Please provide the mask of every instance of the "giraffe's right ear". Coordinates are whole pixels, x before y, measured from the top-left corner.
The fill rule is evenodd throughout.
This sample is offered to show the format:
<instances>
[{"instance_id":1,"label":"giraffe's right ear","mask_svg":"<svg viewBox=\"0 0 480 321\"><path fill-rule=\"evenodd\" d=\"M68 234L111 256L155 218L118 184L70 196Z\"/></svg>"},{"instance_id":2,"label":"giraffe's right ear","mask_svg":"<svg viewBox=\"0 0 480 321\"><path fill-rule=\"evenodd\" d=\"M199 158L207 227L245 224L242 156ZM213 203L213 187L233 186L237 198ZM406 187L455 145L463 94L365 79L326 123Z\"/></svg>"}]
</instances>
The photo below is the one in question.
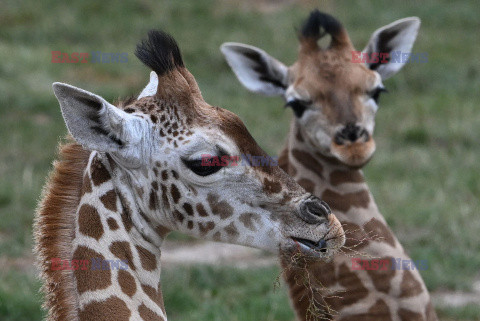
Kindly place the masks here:
<instances>
[{"instance_id":1,"label":"giraffe's right ear","mask_svg":"<svg viewBox=\"0 0 480 321\"><path fill-rule=\"evenodd\" d=\"M70 85L57 82L53 84L53 90L59 102L64 120L70 133L76 141L88 149L112 153L119 157L127 163L134 165L139 165L146 152L145 148L148 143L144 141L149 137L148 132L148 122L142 118L133 116L110 104L106 100L99 96L79 88Z\"/></svg>"},{"instance_id":2,"label":"giraffe's right ear","mask_svg":"<svg viewBox=\"0 0 480 321\"><path fill-rule=\"evenodd\" d=\"M264 51L255 47L238 43L224 43L220 48L230 66L239 80L248 90L270 96L283 95L287 87L287 83L288 69L285 65L269 55Z\"/></svg>"}]
</instances>

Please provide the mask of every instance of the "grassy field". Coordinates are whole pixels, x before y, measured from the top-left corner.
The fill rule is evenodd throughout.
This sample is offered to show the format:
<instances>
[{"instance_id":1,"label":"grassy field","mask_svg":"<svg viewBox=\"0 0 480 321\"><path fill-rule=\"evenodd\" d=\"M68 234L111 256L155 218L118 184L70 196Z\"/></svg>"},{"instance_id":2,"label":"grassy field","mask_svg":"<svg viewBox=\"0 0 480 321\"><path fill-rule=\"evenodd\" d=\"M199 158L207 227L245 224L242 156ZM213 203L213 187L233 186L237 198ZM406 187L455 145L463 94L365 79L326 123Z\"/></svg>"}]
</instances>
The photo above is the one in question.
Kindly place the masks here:
<instances>
[{"instance_id":1,"label":"grassy field","mask_svg":"<svg viewBox=\"0 0 480 321\"><path fill-rule=\"evenodd\" d=\"M480 67L478 33L480 26L477 1L426 0L422 1L300 1L246 0L240 5L232 0L181 1L129 0L123 2L86 0L68 3L63 1L1 0L0 8L0 320L41 320L39 286L31 260L31 228L34 209L53 159L58 139L67 133L50 84L55 81L66 82L94 92L110 100L138 93L147 81L148 71L133 55L135 44L152 28L162 28L173 34L179 43L187 66L196 77L207 101L231 110L240 115L255 138L270 153L275 155L283 144L292 112L283 110L281 100L255 96L242 88L224 61L218 48L225 41L245 42L261 47L287 64L294 62L297 48L295 29L312 8L317 7L338 17L347 28L356 47L361 50L376 28L406 16L420 16L423 25L413 51L428 53L428 63L408 65L392 79L384 82L391 93L382 97L376 126L377 153L365 172L379 207L413 259L428 259L429 269L421 272L430 291L455 290L470 291L474 281L480 279L480 198L480 143ZM293 318L284 289L274 287L279 271L276 267L246 270L200 266L165 271L164 289L169 320L244 320L289 320ZM54 49L64 52L127 52L128 63L94 64L51 64L51 53ZM443 320L480 320L480 307L466 306L458 308L437 307Z\"/></svg>"}]
</instances>

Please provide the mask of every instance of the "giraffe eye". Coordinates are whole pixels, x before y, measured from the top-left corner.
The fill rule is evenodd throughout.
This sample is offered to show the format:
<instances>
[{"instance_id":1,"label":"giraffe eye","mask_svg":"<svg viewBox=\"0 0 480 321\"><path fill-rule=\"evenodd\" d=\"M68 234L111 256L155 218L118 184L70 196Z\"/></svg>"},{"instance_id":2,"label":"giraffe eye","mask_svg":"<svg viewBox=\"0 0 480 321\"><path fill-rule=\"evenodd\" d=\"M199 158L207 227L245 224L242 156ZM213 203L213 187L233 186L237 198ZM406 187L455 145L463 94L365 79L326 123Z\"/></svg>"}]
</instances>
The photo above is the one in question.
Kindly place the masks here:
<instances>
[{"instance_id":1,"label":"giraffe eye","mask_svg":"<svg viewBox=\"0 0 480 321\"><path fill-rule=\"evenodd\" d=\"M285 106L286 107L291 107L294 113L297 118L301 118L309 103L295 99L294 100L288 101Z\"/></svg>"},{"instance_id":2,"label":"giraffe eye","mask_svg":"<svg viewBox=\"0 0 480 321\"><path fill-rule=\"evenodd\" d=\"M214 161L214 159L219 157L213 157L209 158L205 158L193 160L182 160L185 165L192 171L196 174L203 177L214 174L215 173L219 171L223 167L219 163Z\"/></svg>"},{"instance_id":3,"label":"giraffe eye","mask_svg":"<svg viewBox=\"0 0 480 321\"><path fill-rule=\"evenodd\" d=\"M388 90L384 87L378 87L373 90L373 91L369 93L370 97L376 102L374 103L378 103L378 99L379 99L381 93L384 92L388 92Z\"/></svg>"}]
</instances>

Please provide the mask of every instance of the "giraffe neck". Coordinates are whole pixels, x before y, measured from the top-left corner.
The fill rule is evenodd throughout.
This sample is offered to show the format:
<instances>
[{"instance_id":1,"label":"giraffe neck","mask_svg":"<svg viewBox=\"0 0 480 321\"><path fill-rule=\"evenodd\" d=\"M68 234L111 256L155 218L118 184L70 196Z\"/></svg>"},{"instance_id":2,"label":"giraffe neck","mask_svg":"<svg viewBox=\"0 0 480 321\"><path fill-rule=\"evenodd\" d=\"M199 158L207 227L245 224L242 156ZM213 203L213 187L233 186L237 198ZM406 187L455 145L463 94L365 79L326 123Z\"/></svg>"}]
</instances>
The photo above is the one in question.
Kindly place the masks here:
<instances>
[{"instance_id":1,"label":"giraffe neck","mask_svg":"<svg viewBox=\"0 0 480 321\"><path fill-rule=\"evenodd\" d=\"M92 151L83 176L82 194L77 210L74 235L72 245L72 261L87 262L88 267L74 270L73 274L78 302L78 320L112 319L119 320L166 320L160 283L160 245L168 229L158 225L152 230L150 222L138 204L136 192L132 190L128 175L123 175L121 170L105 155ZM115 315L110 315L113 310Z\"/></svg>"},{"instance_id":2,"label":"giraffe neck","mask_svg":"<svg viewBox=\"0 0 480 321\"><path fill-rule=\"evenodd\" d=\"M290 133L286 145L279 158L279 165L308 191L326 201L342 224L346 235L346 241L342 254L336 255L331 263L314 263L306 268L293 268L284 260L282 264L285 270L284 276L289 288L291 297L297 316L301 320L310 320L318 317L327 319L358 320L435 320L436 317L430 302L429 294L417 269L411 270L394 269L390 263L388 269L352 270L353 258L371 262L375 259L391 262L395 260L410 261L410 259L380 213L370 192L361 170L349 168L335 160L324 156L317 152L301 132L295 119L291 123Z\"/></svg>"}]
</instances>

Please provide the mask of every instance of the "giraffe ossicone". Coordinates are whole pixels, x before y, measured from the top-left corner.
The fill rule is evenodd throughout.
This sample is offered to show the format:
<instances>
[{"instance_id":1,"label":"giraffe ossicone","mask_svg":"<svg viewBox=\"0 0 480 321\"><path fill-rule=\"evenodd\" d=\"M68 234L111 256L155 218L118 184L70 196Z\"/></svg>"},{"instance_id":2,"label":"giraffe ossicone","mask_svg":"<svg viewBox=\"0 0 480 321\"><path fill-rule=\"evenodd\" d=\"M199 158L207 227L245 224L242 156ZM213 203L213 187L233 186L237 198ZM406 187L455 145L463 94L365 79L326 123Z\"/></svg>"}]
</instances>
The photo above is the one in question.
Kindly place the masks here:
<instances>
[{"instance_id":1,"label":"giraffe ossicone","mask_svg":"<svg viewBox=\"0 0 480 321\"><path fill-rule=\"evenodd\" d=\"M131 99L114 106L98 95L66 84L54 83L53 87L71 138L60 147L59 155L37 211L34 228L37 258L41 269L49 320L166 320L160 283L160 259L162 242L169 231L175 230L203 239L240 244L276 252L299 253L307 259L317 260L331 257L345 242L343 228L324 202L307 192L277 166L265 167L239 166L201 166L201 155L265 155L236 115L219 107L212 107L204 101L194 78L185 67L175 39L163 32L151 31L147 39L137 46L136 56L154 71L150 77L156 84L145 89L138 99ZM96 268L105 262L115 262L123 268ZM58 268L60 262L70 262L67 269Z\"/></svg>"},{"instance_id":2,"label":"giraffe ossicone","mask_svg":"<svg viewBox=\"0 0 480 321\"><path fill-rule=\"evenodd\" d=\"M375 143L373 138L374 118L378 108L377 101L384 88L382 81L392 76L405 65L405 61L370 59L364 64L352 60L352 55L356 52L345 29L339 21L330 15L315 10L305 22L299 32L300 47L297 61L289 68L259 48L237 43L226 43L221 46L221 50L240 82L249 90L266 95L281 95L294 113L286 145L279 157L279 165L309 192L327 201L341 222L347 236L345 247L329 263L319 262L299 268L289 266L289 261L282 260L293 306L299 320L437 320L428 291L417 269L351 269L357 257L363 260L374 259L384 262L411 261L376 206L360 168L369 161L375 150ZM398 20L375 31L362 53L370 58L389 55L395 52L410 53L420 26L420 20L414 17ZM327 48L321 48L318 40L327 34L331 36L331 42Z\"/></svg>"}]
</instances>

